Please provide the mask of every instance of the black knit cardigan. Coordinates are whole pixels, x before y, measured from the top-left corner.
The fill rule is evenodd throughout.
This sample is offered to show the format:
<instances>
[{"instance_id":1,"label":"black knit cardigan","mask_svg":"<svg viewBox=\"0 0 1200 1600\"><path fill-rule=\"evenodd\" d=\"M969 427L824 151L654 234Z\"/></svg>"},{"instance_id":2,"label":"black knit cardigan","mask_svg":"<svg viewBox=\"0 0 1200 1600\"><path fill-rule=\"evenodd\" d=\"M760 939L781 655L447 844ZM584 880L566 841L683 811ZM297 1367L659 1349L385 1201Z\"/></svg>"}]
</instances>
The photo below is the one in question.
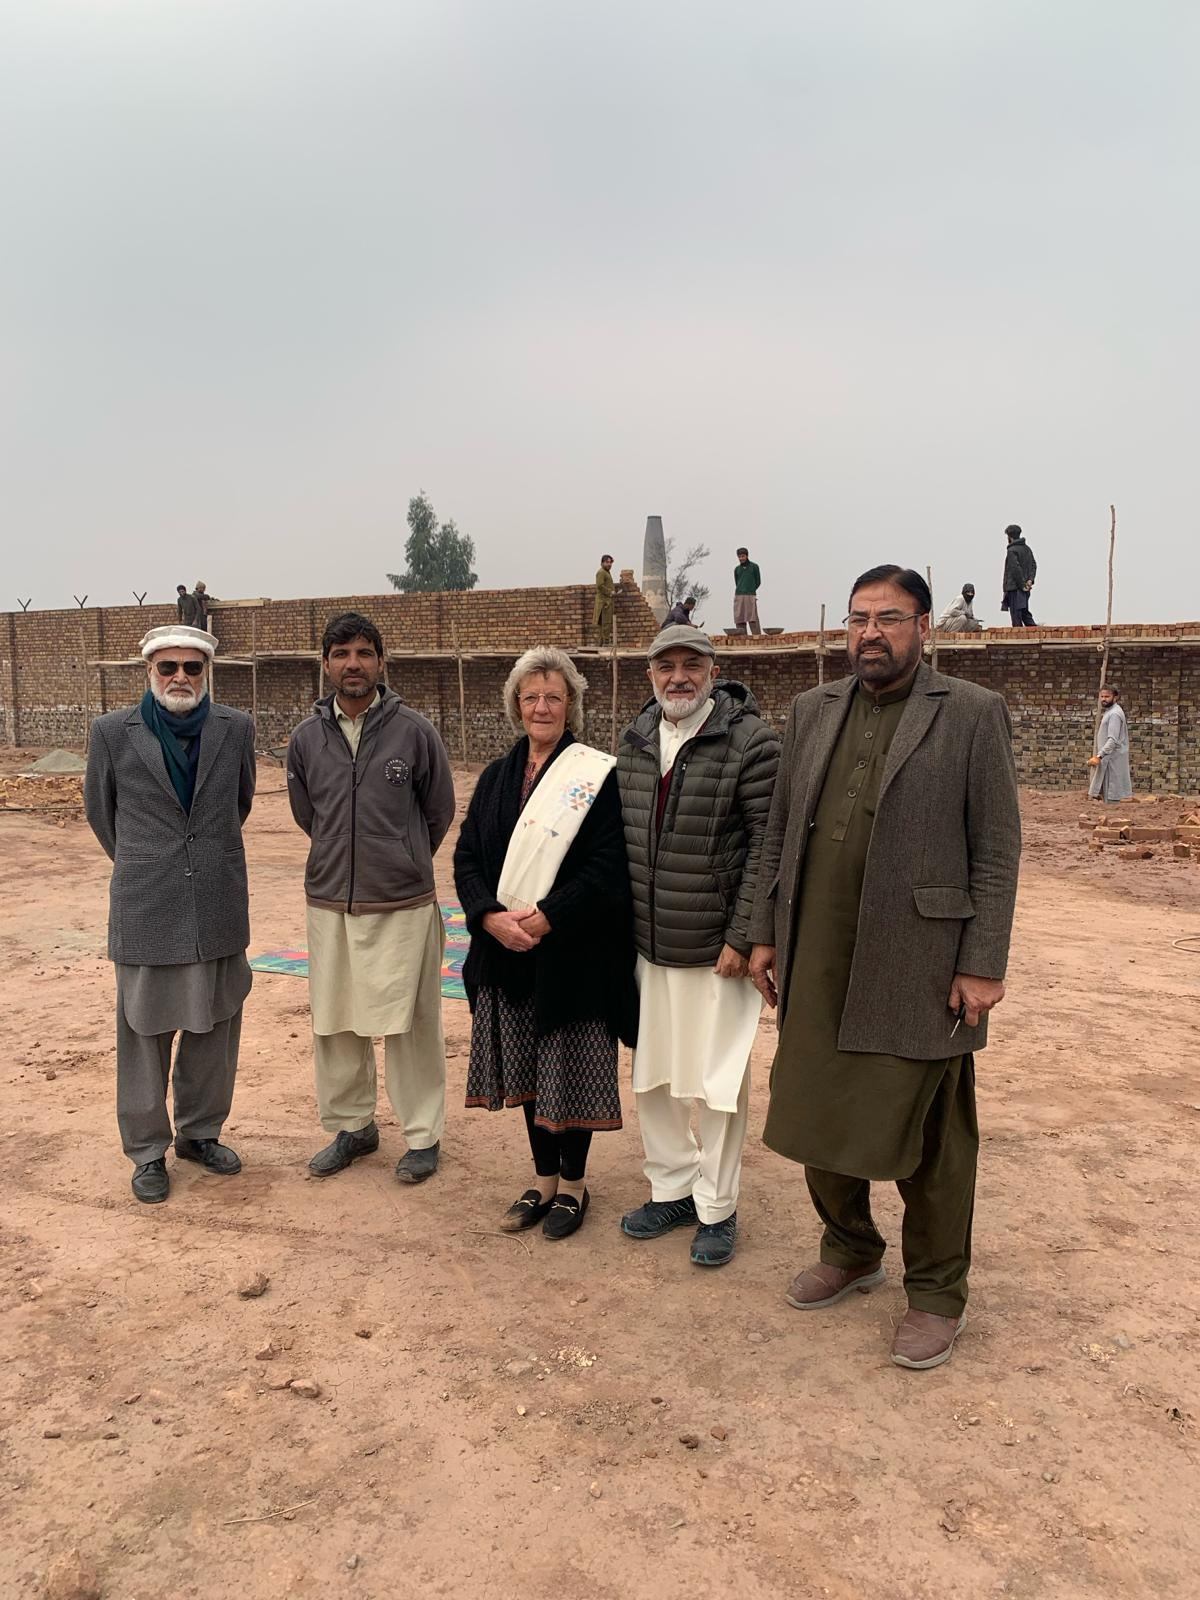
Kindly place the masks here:
<instances>
[{"instance_id":1,"label":"black knit cardigan","mask_svg":"<svg viewBox=\"0 0 1200 1600\"><path fill-rule=\"evenodd\" d=\"M495 987L517 1002L533 997L537 1031L541 1036L571 1023L600 1018L626 1045L636 1043L638 1001L635 980L630 884L615 773L609 773L563 860L553 886L539 904L552 929L531 952L510 952L482 928L484 915L504 909L496 895L507 847L520 815L520 795L530 744L523 735L505 756L490 764L479 777L454 852L455 884L472 939L462 975L473 1012L480 988ZM574 738L568 731L554 751L554 759Z\"/></svg>"}]
</instances>

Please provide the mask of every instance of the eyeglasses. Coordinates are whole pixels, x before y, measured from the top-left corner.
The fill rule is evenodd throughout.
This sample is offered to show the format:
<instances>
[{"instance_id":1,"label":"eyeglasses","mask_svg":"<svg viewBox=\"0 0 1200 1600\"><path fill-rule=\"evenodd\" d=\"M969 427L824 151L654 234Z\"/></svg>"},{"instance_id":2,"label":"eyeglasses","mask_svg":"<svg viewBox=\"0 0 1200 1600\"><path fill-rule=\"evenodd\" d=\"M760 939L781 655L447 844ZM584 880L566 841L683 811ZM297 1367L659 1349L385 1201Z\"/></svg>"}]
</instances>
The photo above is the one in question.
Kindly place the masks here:
<instances>
[{"instance_id":1,"label":"eyeglasses","mask_svg":"<svg viewBox=\"0 0 1200 1600\"><path fill-rule=\"evenodd\" d=\"M175 676L181 668L189 678L198 678L204 673L206 663L199 661L190 661L181 662L173 660L159 660L154 663L156 671L160 677L167 678Z\"/></svg>"},{"instance_id":2,"label":"eyeglasses","mask_svg":"<svg viewBox=\"0 0 1200 1600\"><path fill-rule=\"evenodd\" d=\"M906 622L922 616L923 612L904 614L887 611L875 615L853 612L843 619L843 625L851 632L856 633L864 631L871 622L878 628L884 631L894 630Z\"/></svg>"},{"instance_id":3,"label":"eyeglasses","mask_svg":"<svg viewBox=\"0 0 1200 1600\"><path fill-rule=\"evenodd\" d=\"M519 697L519 704L523 709L531 711L536 708L539 703L544 701L548 709L555 712L565 704L565 697L556 693L544 694L529 694Z\"/></svg>"}]
</instances>

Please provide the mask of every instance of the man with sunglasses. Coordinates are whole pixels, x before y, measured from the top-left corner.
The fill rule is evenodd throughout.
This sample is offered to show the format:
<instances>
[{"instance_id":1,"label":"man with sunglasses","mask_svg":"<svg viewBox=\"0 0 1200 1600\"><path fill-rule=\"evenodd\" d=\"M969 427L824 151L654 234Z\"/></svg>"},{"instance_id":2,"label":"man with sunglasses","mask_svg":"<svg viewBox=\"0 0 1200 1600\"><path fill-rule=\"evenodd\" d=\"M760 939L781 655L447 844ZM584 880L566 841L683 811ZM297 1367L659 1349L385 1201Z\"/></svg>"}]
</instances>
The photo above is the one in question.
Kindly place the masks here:
<instances>
[{"instance_id":1,"label":"man with sunglasses","mask_svg":"<svg viewBox=\"0 0 1200 1600\"><path fill-rule=\"evenodd\" d=\"M207 674L218 641L203 629L176 624L151 629L139 643L149 681L139 706L102 715L92 723L84 790L86 818L112 862L108 951L117 973L117 1118L125 1152L134 1165L132 1192L143 1203L163 1202L170 1191L165 1157L174 1137L175 1154L223 1177L241 1171L240 1158L218 1140L231 1108L243 1007L253 979L245 956L249 938L248 890L242 831L255 789L254 726L247 713L210 701ZM173 1051L174 1136L166 1103Z\"/></svg>"},{"instance_id":2,"label":"man with sunglasses","mask_svg":"<svg viewBox=\"0 0 1200 1600\"><path fill-rule=\"evenodd\" d=\"M796 1275L785 1298L804 1312L827 1308L882 1283L885 1243L870 1214L870 1181L894 1180L905 1204L902 1243L908 1311L893 1337L892 1361L919 1371L944 1363L965 1320L977 1149L973 1055L986 1043L987 1013L1002 999L1021 847L1010 717L1001 696L977 685L937 673L922 661L931 601L926 582L914 571L887 564L865 572L853 587L846 625L851 677L804 692L793 701L774 792L750 929L751 972L763 996L779 1009L779 1033L764 1140L771 1149L803 1165L810 1195L823 1227L819 1261Z\"/></svg>"}]
</instances>

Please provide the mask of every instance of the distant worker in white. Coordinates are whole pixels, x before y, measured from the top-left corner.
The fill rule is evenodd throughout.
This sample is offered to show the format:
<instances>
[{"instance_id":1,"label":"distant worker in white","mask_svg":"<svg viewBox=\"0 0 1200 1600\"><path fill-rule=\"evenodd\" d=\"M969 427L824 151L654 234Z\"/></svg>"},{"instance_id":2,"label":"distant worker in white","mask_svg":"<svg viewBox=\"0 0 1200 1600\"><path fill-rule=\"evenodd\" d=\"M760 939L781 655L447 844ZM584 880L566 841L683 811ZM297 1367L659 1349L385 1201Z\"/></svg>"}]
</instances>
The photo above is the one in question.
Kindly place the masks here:
<instances>
[{"instance_id":1,"label":"distant worker in white","mask_svg":"<svg viewBox=\"0 0 1200 1600\"><path fill-rule=\"evenodd\" d=\"M1126 715L1119 701L1119 690L1108 684L1098 693L1102 714L1094 742L1094 753L1087 763L1092 770L1089 797L1109 803L1122 802L1131 798L1133 793L1131 776L1129 734Z\"/></svg>"}]
</instances>

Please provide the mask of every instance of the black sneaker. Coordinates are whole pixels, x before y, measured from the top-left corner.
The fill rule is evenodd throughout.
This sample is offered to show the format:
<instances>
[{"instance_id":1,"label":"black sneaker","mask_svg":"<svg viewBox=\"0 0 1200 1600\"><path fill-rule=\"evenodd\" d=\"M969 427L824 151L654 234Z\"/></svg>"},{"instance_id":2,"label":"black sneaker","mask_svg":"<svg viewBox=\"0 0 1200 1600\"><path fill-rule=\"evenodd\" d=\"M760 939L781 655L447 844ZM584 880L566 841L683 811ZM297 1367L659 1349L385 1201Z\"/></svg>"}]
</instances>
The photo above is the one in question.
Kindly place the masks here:
<instances>
[{"instance_id":1,"label":"black sneaker","mask_svg":"<svg viewBox=\"0 0 1200 1600\"><path fill-rule=\"evenodd\" d=\"M439 1159L440 1143L434 1143L431 1147L415 1150L411 1149L396 1163L395 1176L399 1182L407 1184L417 1184L425 1181L436 1172Z\"/></svg>"},{"instance_id":2,"label":"black sneaker","mask_svg":"<svg viewBox=\"0 0 1200 1600\"><path fill-rule=\"evenodd\" d=\"M167 1200L169 1189L169 1178L166 1167L165 1158L161 1158L136 1166L131 1182L132 1192L137 1199L144 1203L159 1203Z\"/></svg>"},{"instance_id":3,"label":"black sneaker","mask_svg":"<svg viewBox=\"0 0 1200 1600\"><path fill-rule=\"evenodd\" d=\"M313 1176L323 1177L335 1174L343 1170L359 1157L376 1151L379 1146L379 1132L376 1124L372 1122L363 1129L356 1131L339 1130L332 1143L318 1152L308 1163L308 1170Z\"/></svg>"},{"instance_id":4,"label":"black sneaker","mask_svg":"<svg viewBox=\"0 0 1200 1600\"><path fill-rule=\"evenodd\" d=\"M177 1137L175 1141L176 1157L197 1162L208 1170L221 1175L233 1175L240 1172L242 1164L236 1153L213 1138L197 1140L181 1139Z\"/></svg>"},{"instance_id":5,"label":"black sneaker","mask_svg":"<svg viewBox=\"0 0 1200 1600\"><path fill-rule=\"evenodd\" d=\"M662 1202L651 1200L622 1218L621 1226L624 1233L632 1238L645 1240L657 1238L680 1226L696 1226L698 1218L691 1195L678 1200Z\"/></svg>"},{"instance_id":6,"label":"black sneaker","mask_svg":"<svg viewBox=\"0 0 1200 1600\"><path fill-rule=\"evenodd\" d=\"M737 1219L736 1211L727 1218L715 1224L701 1224L698 1228L690 1249L690 1258L693 1264L706 1267L717 1267L727 1264L734 1256L737 1232Z\"/></svg>"}]
</instances>

